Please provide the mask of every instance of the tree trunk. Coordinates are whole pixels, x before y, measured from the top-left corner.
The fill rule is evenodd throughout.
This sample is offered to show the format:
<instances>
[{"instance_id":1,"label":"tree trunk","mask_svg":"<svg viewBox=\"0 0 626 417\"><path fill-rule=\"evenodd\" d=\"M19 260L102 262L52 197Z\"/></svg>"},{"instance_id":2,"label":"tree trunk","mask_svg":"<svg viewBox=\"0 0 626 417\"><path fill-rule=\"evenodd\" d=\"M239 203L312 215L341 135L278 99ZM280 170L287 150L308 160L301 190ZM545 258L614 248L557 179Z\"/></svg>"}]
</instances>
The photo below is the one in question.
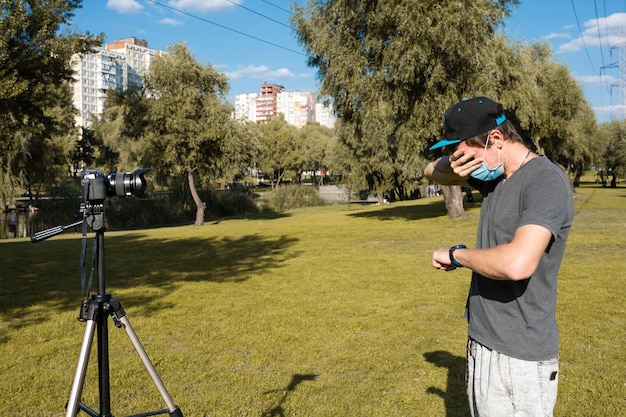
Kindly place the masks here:
<instances>
[{"instance_id":1,"label":"tree trunk","mask_svg":"<svg viewBox=\"0 0 626 417\"><path fill-rule=\"evenodd\" d=\"M454 219L465 216L465 213L463 205L463 194L460 186L441 186L448 215L449 219Z\"/></svg>"},{"instance_id":2,"label":"tree trunk","mask_svg":"<svg viewBox=\"0 0 626 417\"><path fill-rule=\"evenodd\" d=\"M202 226L204 223L204 216L206 207L206 203L201 200L198 194L195 184L194 173L195 169L189 165L187 169L188 180L190 191L197 208L196 213L195 226Z\"/></svg>"},{"instance_id":3,"label":"tree trunk","mask_svg":"<svg viewBox=\"0 0 626 417\"><path fill-rule=\"evenodd\" d=\"M541 145L540 140L541 142L541 137L539 136L534 136L533 138L532 136L532 141L535 146L536 150L536 153L539 155L545 155L545 151Z\"/></svg>"}]
</instances>

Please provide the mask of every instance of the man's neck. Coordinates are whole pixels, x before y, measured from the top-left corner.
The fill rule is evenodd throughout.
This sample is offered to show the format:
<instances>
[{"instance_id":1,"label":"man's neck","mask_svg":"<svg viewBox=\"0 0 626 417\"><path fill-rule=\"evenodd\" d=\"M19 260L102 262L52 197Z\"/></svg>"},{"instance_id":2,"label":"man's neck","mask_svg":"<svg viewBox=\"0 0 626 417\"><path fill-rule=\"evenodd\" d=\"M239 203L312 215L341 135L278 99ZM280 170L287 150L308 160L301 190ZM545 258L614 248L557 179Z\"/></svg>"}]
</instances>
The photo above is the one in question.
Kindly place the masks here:
<instances>
[{"instance_id":1,"label":"man's neck","mask_svg":"<svg viewBox=\"0 0 626 417\"><path fill-rule=\"evenodd\" d=\"M530 151L526 146L521 143L515 142L509 142L508 144L509 148L504 156L505 178L509 178L512 175L526 163L530 160L536 157L537 155Z\"/></svg>"}]
</instances>

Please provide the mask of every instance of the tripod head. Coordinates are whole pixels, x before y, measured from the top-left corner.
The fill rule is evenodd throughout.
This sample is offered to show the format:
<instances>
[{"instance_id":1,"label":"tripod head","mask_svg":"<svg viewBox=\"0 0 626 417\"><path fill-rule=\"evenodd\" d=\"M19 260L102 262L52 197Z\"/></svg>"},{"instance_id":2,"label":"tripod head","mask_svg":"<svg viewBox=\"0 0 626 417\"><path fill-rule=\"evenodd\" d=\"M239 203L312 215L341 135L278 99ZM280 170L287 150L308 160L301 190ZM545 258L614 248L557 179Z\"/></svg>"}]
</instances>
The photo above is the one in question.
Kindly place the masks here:
<instances>
[{"instance_id":1,"label":"tripod head","mask_svg":"<svg viewBox=\"0 0 626 417\"><path fill-rule=\"evenodd\" d=\"M61 225L35 233L31 235L31 242L36 243L48 239L61 233L68 229L84 224L89 227L95 232L105 229L105 211L103 203L95 205L82 203L81 204L79 211L81 219L73 223L65 225Z\"/></svg>"}]
</instances>

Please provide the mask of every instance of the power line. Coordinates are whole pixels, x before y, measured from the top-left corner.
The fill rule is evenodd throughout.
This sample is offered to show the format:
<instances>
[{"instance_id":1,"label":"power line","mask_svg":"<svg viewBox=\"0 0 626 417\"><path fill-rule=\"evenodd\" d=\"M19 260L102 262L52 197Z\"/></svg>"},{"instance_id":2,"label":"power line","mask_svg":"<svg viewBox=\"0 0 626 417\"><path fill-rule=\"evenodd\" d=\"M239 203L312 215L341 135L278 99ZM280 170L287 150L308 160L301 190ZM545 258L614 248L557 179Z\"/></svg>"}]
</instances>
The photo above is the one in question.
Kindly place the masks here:
<instances>
[{"instance_id":1,"label":"power line","mask_svg":"<svg viewBox=\"0 0 626 417\"><path fill-rule=\"evenodd\" d=\"M227 1L236 6L244 9L250 12L258 15L273 22L285 27L291 29L291 27L281 22L263 14L233 1L231 0L227 0Z\"/></svg>"},{"instance_id":2,"label":"power line","mask_svg":"<svg viewBox=\"0 0 626 417\"><path fill-rule=\"evenodd\" d=\"M307 56L303 53L295 50L275 43L240 31L220 24L201 17L170 6L166 5L155 0L147 0L154 4L174 11L179 13L204 22L238 34L255 40L302 56Z\"/></svg>"},{"instance_id":3,"label":"power line","mask_svg":"<svg viewBox=\"0 0 626 417\"><path fill-rule=\"evenodd\" d=\"M266 0L262 0L263 2L272 6L287 13L291 13L291 11L283 8L283 7L277 5L270 2Z\"/></svg>"},{"instance_id":4,"label":"power line","mask_svg":"<svg viewBox=\"0 0 626 417\"><path fill-rule=\"evenodd\" d=\"M574 0L571 0L571 4L573 9L576 20L583 45L590 64L595 74L596 71L591 58L589 54L589 51L586 45L583 32L581 28L580 24L574 3Z\"/></svg>"},{"instance_id":5,"label":"power line","mask_svg":"<svg viewBox=\"0 0 626 417\"><path fill-rule=\"evenodd\" d=\"M598 35L598 39L599 43L601 56L602 66L604 66L604 60L602 42L602 36L600 32L599 16L598 15L597 1L595 0L594 0L594 4L596 19L596 23Z\"/></svg>"}]
</instances>

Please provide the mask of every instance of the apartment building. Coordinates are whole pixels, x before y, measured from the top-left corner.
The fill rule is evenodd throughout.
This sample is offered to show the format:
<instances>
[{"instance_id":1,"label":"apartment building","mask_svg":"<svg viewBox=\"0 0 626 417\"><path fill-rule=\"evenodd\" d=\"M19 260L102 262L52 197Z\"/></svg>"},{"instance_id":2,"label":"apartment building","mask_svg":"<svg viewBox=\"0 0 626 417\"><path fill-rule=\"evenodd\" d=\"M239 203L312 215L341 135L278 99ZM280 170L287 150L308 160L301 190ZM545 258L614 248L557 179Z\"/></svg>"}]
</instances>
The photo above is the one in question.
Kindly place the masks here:
<instances>
[{"instance_id":1,"label":"apartment building","mask_svg":"<svg viewBox=\"0 0 626 417\"><path fill-rule=\"evenodd\" d=\"M334 128L335 126L336 117L332 106L322 103L316 103L315 106L316 110L315 111L315 121L321 125L330 128Z\"/></svg>"},{"instance_id":2,"label":"apartment building","mask_svg":"<svg viewBox=\"0 0 626 417\"><path fill-rule=\"evenodd\" d=\"M73 86L73 102L78 111L76 122L77 126L88 127L94 115L102 114L108 88L114 88L121 91L131 88L141 88L143 84L143 78L153 58L164 54L166 52L149 48L147 41L134 38L128 38L97 48L93 52L75 56L72 62L75 75Z\"/></svg>"},{"instance_id":3,"label":"apartment building","mask_svg":"<svg viewBox=\"0 0 626 417\"><path fill-rule=\"evenodd\" d=\"M259 93L250 93L235 95L235 119L263 123L272 117L282 114L286 122L298 128L302 127L309 122L316 122L333 129L335 120L332 108L316 102L316 97L314 93L303 91L288 92L283 86L264 82Z\"/></svg>"},{"instance_id":4,"label":"apartment building","mask_svg":"<svg viewBox=\"0 0 626 417\"><path fill-rule=\"evenodd\" d=\"M256 122L256 104L258 93L247 93L243 94L239 94L235 96L235 118L239 120Z\"/></svg>"},{"instance_id":5,"label":"apartment building","mask_svg":"<svg viewBox=\"0 0 626 417\"><path fill-rule=\"evenodd\" d=\"M278 94L285 92L285 87L278 85L264 82L261 88L261 90L256 99L256 115L255 120L258 124L266 121L278 114Z\"/></svg>"},{"instance_id":6,"label":"apartment building","mask_svg":"<svg viewBox=\"0 0 626 417\"><path fill-rule=\"evenodd\" d=\"M73 101L78 113L76 117L76 126L89 127L94 116L102 114L108 88L114 88L119 91L142 87L144 77L154 57L166 54L166 52L149 48L147 41L133 38L119 40L96 49L89 53L75 56L72 62L75 78L73 85ZM235 98L235 119L251 121L262 123L282 112L288 123L300 128L310 122L317 122L328 127L334 127L334 118L332 108L326 108L316 101L315 93L301 91L289 92L281 85L264 82L258 93L239 94Z\"/></svg>"},{"instance_id":7,"label":"apartment building","mask_svg":"<svg viewBox=\"0 0 626 417\"><path fill-rule=\"evenodd\" d=\"M277 112L283 114L286 121L290 124L298 128L305 126L309 122L313 122L316 120L315 113L316 109L315 94L313 93L301 91L297 91L293 92L286 92L280 93L277 97Z\"/></svg>"}]
</instances>

